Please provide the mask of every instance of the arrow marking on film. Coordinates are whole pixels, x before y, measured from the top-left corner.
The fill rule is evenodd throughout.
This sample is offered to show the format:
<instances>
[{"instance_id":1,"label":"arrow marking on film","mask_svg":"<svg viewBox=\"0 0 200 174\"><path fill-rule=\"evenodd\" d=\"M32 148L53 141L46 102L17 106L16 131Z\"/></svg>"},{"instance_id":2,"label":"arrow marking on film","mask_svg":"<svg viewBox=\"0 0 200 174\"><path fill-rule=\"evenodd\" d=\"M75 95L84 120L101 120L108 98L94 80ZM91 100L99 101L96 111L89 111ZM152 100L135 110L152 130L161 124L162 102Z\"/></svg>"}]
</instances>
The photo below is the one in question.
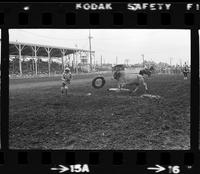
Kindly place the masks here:
<instances>
[{"instance_id":1,"label":"arrow marking on film","mask_svg":"<svg viewBox=\"0 0 200 174\"><path fill-rule=\"evenodd\" d=\"M151 170L157 170L155 171L156 173L166 170L165 168L159 165L156 165L156 167L149 167L146 169Z\"/></svg>"},{"instance_id":2,"label":"arrow marking on film","mask_svg":"<svg viewBox=\"0 0 200 174\"><path fill-rule=\"evenodd\" d=\"M62 165L59 165L60 168L51 168L51 170L60 170L59 173L61 173L65 172L69 170L69 168Z\"/></svg>"}]
</instances>

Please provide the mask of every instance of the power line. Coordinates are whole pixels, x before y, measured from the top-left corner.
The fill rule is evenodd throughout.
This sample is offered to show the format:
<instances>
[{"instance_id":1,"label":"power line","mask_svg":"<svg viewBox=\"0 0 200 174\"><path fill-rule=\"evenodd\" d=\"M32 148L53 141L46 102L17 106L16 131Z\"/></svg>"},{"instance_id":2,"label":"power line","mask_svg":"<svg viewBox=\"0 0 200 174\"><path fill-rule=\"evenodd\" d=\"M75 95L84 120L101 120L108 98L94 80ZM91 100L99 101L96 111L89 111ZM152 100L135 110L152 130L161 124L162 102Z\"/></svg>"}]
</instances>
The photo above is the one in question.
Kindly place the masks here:
<instances>
[{"instance_id":1,"label":"power line","mask_svg":"<svg viewBox=\"0 0 200 174\"><path fill-rule=\"evenodd\" d=\"M92 61L91 48L91 39L94 37L92 37L89 29L89 38L88 36L89 40L89 44L90 56L90 70L92 70Z\"/></svg>"}]
</instances>

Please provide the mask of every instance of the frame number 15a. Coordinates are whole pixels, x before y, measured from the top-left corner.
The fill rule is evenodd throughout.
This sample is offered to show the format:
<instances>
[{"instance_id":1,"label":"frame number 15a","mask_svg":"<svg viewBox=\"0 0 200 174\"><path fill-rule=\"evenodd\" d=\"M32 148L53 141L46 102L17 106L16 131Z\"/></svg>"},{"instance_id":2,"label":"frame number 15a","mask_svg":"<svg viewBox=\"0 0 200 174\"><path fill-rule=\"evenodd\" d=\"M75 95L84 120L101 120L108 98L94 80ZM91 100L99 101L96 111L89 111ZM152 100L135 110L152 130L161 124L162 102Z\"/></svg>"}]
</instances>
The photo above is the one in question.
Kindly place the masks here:
<instances>
[{"instance_id":1,"label":"frame number 15a","mask_svg":"<svg viewBox=\"0 0 200 174\"><path fill-rule=\"evenodd\" d=\"M58 171L60 173L68 172L75 173L79 173L83 172L88 173L90 172L88 164L81 164L83 165L79 164L74 164L76 165L63 166L65 165L59 165L59 167L55 168L51 168L51 170L56 171Z\"/></svg>"},{"instance_id":2,"label":"frame number 15a","mask_svg":"<svg viewBox=\"0 0 200 174\"><path fill-rule=\"evenodd\" d=\"M89 172L89 168L87 164L82 164L84 165L78 164L74 165L70 165L71 172L78 172L76 173L83 172Z\"/></svg>"}]
</instances>

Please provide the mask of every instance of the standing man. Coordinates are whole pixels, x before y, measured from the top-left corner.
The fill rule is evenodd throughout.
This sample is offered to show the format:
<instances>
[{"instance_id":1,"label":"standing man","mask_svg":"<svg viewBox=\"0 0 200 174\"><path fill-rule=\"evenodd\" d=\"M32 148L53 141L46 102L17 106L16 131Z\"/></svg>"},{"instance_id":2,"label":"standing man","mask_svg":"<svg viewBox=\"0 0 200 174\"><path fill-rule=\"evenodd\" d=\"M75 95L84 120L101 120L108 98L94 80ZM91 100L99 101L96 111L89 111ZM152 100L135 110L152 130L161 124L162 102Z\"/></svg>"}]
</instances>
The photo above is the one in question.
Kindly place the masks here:
<instances>
[{"instance_id":1,"label":"standing man","mask_svg":"<svg viewBox=\"0 0 200 174\"><path fill-rule=\"evenodd\" d=\"M185 80L187 80L189 71L189 68L187 64L186 65L186 61L183 68L184 81Z\"/></svg>"},{"instance_id":2,"label":"standing man","mask_svg":"<svg viewBox=\"0 0 200 174\"><path fill-rule=\"evenodd\" d=\"M70 69L67 67L66 67L61 79L62 79L61 93L62 93L63 95L64 91L67 96L69 86L72 78L72 75Z\"/></svg>"}]
</instances>

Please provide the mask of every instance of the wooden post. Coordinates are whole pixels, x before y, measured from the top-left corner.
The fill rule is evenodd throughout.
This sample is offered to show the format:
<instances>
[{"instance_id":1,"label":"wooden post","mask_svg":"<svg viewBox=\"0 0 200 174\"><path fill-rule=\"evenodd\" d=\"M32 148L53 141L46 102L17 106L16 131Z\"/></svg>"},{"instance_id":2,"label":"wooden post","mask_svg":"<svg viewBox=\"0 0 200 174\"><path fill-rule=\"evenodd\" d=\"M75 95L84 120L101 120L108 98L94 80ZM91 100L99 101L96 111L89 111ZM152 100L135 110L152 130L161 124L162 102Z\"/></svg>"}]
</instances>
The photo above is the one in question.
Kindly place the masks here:
<instances>
[{"instance_id":1,"label":"wooden post","mask_svg":"<svg viewBox=\"0 0 200 174\"><path fill-rule=\"evenodd\" d=\"M71 56L72 55L68 54L68 65L70 68L70 64Z\"/></svg>"},{"instance_id":2,"label":"wooden post","mask_svg":"<svg viewBox=\"0 0 200 174\"><path fill-rule=\"evenodd\" d=\"M145 65L144 64L144 54L142 54L143 67L143 69Z\"/></svg>"},{"instance_id":3,"label":"wooden post","mask_svg":"<svg viewBox=\"0 0 200 174\"><path fill-rule=\"evenodd\" d=\"M23 47L20 43L18 46L16 44L15 46L19 52L19 67L20 75L21 77L23 73L22 70L22 65L21 60L22 56L21 53L24 47L24 45Z\"/></svg>"},{"instance_id":4,"label":"wooden post","mask_svg":"<svg viewBox=\"0 0 200 174\"><path fill-rule=\"evenodd\" d=\"M75 57L75 65L76 73L78 73L78 65L77 58L78 60L77 56L78 50L77 49L78 47L76 43L75 48L76 46Z\"/></svg>"},{"instance_id":5,"label":"wooden post","mask_svg":"<svg viewBox=\"0 0 200 174\"><path fill-rule=\"evenodd\" d=\"M37 74L38 69L37 66L37 54L36 45L34 48L35 63L35 64L36 76Z\"/></svg>"},{"instance_id":6,"label":"wooden post","mask_svg":"<svg viewBox=\"0 0 200 174\"><path fill-rule=\"evenodd\" d=\"M50 62L51 64L50 60L51 62L50 53L48 50L48 73L50 77L51 71L50 67L51 68Z\"/></svg>"},{"instance_id":7,"label":"wooden post","mask_svg":"<svg viewBox=\"0 0 200 174\"><path fill-rule=\"evenodd\" d=\"M22 69L21 56L21 50L22 52L21 44L19 44L19 50L18 48L19 54L19 66L20 76L22 76Z\"/></svg>"},{"instance_id":8,"label":"wooden post","mask_svg":"<svg viewBox=\"0 0 200 174\"><path fill-rule=\"evenodd\" d=\"M80 57L80 61L81 63L82 56L82 52L80 51L79 53Z\"/></svg>"},{"instance_id":9,"label":"wooden post","mask_svg":"<svg viewBox=\"0 0 200 174\"><path fill-rule=\"evenodd\" d=\"M72 64L73 68L73 72L75 69L75 65L74 67L75 63L75 54L73 52L73 63Z\"/></svg>"},{"instance_id":10,"label":"wooden post","mask_svg":"<svg viewBox=\"0 0 200 174\"><path fill-rule=\"evenodd\" d=\"M95 57L95 56L96 55L92 54L94 61L94 68L96 71L96 66L95 61L96 63Z\"/></svg>"},{"instance_id":11,"label":"wooden post","mask_svg":"<svg viewBox=\"0 0 200 174\"><path fill-rule=\"evenodd\" d=\"M62 56L62 71L64 71L64 66L65 68L64 63L64 57L66 52L67 51L63 49L61 50Z\"/></svg>"},{"instance_id":12,"label":"wooden post","mask_svg":"<svg viewBox=\"0 0 200 174\"><path fill-rule=\"evenodd\" d=\"M37 56L37 52L39 48L39 46L37 49L37 46L31 46L32 49L34 53L35 61L35 72L37 76L38 72L38 63L37 65L38 60ZM34 63L33 65L33 71L34 69Z\"/></svg>"},{"instance_id":13,"label":"wooden post","mask_svg":"<svg viewBox=\"0 0 200 174\"><path fill-rule=\"evenodd\" d=\"M35 67L34 69L34 59L32 59L32 69L34 72Z\"/></svg>"},{"instance_id":14,"label":"wooden post","mask_svg":"<svg viewBox=\"0 0 200 174\"><path fill-rule=\"evenodd\" d=\"M48 48L45 48L46 51L48 55L48 71L49 77L51 74L50 70L51 68L50 64L51 62L51 55L50 55L52 48L46 47Z\"/></svg>"},{"instance_id":15,"label":"wooden post","mask_svg":"<svg viewBox=\"0 0 200 174\"><path fill-rule=\"evenodd\" d=\"M78 55L76 51L76 64L75 62L76 66L76 73L78 73L78 60L77 55Z\"/></svg>"},{"instance_id":16,"label":"wooden post","mask_svg":"<svg viewBox=\"0 0 200 174\"><path fill-rule=\"evenodd\" d=\"M14 69L15 69L14 65L14 61L15 57L12 61L13 67L13 72L14 74Z\"/></svg>"}]
</instances>

